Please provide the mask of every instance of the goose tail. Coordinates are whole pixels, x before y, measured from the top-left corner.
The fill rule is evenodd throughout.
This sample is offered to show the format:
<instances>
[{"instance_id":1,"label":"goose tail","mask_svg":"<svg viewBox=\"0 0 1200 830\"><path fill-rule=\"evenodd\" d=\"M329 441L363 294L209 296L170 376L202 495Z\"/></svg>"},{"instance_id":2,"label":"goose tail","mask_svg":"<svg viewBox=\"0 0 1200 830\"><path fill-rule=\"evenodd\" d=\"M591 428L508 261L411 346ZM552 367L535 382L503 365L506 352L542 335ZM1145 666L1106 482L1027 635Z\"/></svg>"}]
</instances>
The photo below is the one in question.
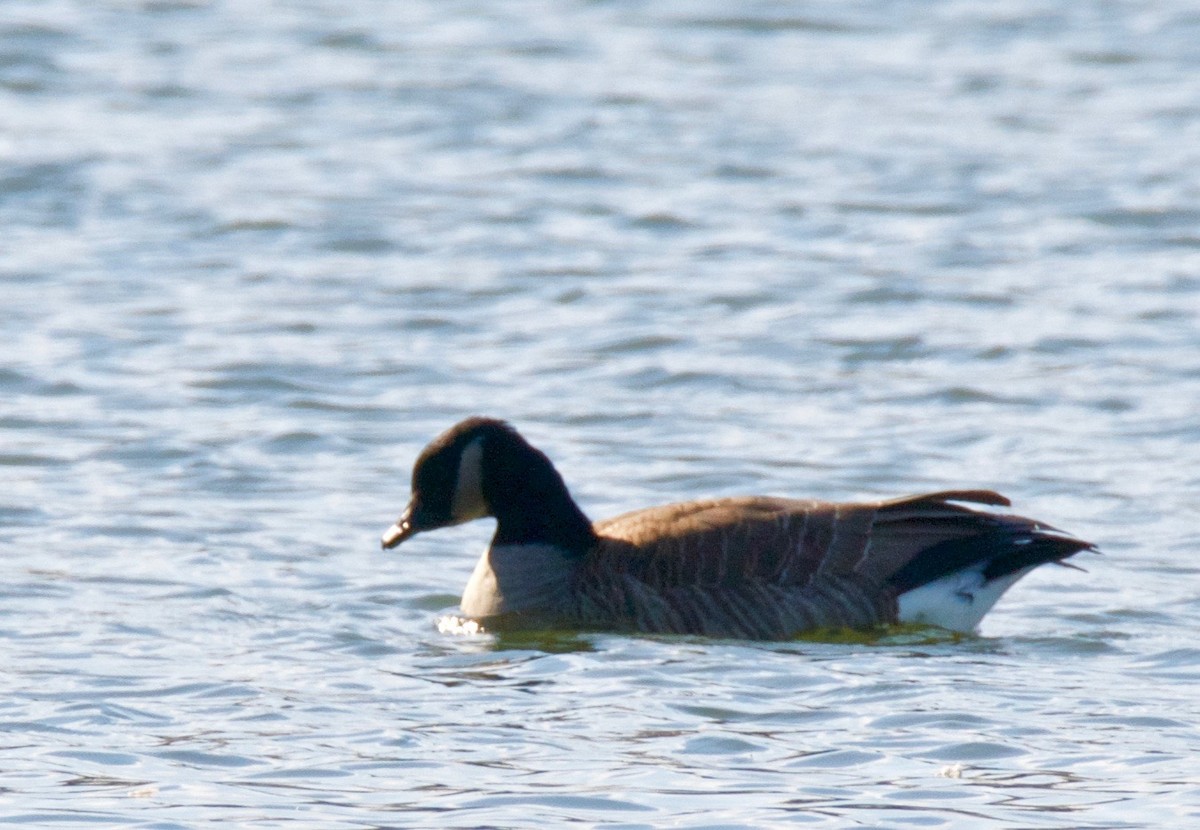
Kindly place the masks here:
<instances>
[{"instance_id":1,"label":"goose tail","mask_svg":"<svg viewBox=\"0 0 1200 830\"><path fill-rule=\"evenodd\" d=\"M924 549L888 580L897 594L898 618L901 622L933 625L959 632L974 632L983 617L1009 588L1032 570L1046 563L1077 568L1066 559L1081 551L1096 551L1095 545L1042 524L1018 517L1005 516L994 527L976 535L944 540Z\"/></svg>"}]
</instances>

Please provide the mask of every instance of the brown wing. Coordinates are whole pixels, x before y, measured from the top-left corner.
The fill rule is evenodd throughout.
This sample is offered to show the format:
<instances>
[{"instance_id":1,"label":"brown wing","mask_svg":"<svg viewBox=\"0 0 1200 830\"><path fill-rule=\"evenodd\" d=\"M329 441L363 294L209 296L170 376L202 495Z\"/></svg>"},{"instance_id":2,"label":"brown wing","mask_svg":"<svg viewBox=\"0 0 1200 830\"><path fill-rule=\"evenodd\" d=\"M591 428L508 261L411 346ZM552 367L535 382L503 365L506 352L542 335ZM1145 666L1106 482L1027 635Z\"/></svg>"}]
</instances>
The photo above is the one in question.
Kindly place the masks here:
<instances>
[{"instance_id":1,"label":"brown wing","mask_svg":"<svg viewBox=\"0 0 1200 830\"><path fill-rule=\"evenodd\" d=\"M1008 505L1007 499L991 491L946 491L879 502L841 503L761 497L746 497L672 504L629 513L595 524L596 533L605 541L596 552L594 567L615 569L661 589L677 586L730 586L749 581L781 585L803 585L818 575L842 576L856 573L880 585L921 551L945 540L973 535L990 516L949 502L968 501L992 505Z\"/></svg>"},{"instance_id":2,"label":"brown wing","mask_svg":"<svg viewBox=\"0 0 1200 830\"><path fill-rule=\"evenodd\" d=\"M846 555L856 547L861 552L862 543L854 541L864 525L869 527L870 511L858 508L841 515L835 505L821 502L752 497L672 504L638 511L595 524L596 533L606 542L597 551L594 566L614 569L661 589L677 586L730 586L749 581L789 584L807 581L828 551L835 550ZM834 547L838 525L848 526L840 544Z\"/></svg>"},{"instance_id":3,"label":"brown wing","mask_svg":"<svg viewBox=\"0 0 1200 830\"><path fill-rule=\"evenodd\" d=\"M669 505L619 516L594 525L599 541L577 573L574 590L576 619L604 626L619 625L642 631L776 639L815 628L864 627L896 620L898 593L975 563L986 562L988 579L1047 561L1057 561L1088 545L1019 517L973 510L955 502L1007 505L1007 499L990 491L945 491L885 501L847 504L767 498L736 498Z\"/></svg>"}]
</instances>

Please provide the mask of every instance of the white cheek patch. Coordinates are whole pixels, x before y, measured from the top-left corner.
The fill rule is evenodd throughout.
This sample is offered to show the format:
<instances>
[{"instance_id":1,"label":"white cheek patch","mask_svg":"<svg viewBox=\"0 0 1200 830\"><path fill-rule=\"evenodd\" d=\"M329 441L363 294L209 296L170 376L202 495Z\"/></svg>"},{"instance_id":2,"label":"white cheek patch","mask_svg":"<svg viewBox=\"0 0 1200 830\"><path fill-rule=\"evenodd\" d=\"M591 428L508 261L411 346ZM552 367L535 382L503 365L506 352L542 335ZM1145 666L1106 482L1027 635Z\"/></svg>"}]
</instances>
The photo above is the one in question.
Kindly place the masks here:
<instances>
[{"instance_id":1,"label":"white cheek patch","mask_svg":"<svg viewBox=\"0 0 1200 830\"><path fill-rule=\"evenodd\" d=\"M455 489L451 507L453 519L457 522L464 522L487 516L490 512L482 492L482 438L477 438L465 447L461 455Z\"/></svg>"}]
</instances>

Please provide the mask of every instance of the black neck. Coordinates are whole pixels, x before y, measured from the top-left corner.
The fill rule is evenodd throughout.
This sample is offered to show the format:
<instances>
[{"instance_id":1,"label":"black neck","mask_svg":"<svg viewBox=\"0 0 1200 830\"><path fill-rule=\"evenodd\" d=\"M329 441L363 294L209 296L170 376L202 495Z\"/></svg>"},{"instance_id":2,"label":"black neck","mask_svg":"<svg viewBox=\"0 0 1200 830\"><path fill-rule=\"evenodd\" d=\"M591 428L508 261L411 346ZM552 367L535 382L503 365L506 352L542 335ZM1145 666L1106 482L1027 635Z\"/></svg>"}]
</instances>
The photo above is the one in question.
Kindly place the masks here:
<instances>
[{"instance_id":1,"label":"black neck","mask_svg":"<svg viewBox=\"0 0 1200 830\"><path fill-rule=\"evenodd\" d=\"M561 476L543 453L518 438L515 442L504 441L485 446L483 485L484 495L498 524L492 545L547 544L582 555L595 543L591 522L573 500Z\"/></svg>"}]
</instances>

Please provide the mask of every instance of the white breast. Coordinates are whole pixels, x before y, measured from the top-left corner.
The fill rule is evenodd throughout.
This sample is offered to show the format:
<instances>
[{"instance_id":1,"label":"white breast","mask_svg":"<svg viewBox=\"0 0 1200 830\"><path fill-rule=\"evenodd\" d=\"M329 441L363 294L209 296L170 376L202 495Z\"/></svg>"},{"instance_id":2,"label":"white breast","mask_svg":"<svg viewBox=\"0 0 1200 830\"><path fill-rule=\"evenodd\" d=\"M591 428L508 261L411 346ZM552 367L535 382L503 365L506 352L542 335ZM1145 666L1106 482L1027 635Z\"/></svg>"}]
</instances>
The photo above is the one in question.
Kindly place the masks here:
<instances>
[{"instance_id":1,"label":"white breast","mask_svg":"<svg viewBox=\"0 0 1200 830\"><path fill-rule=\"evenodd\" d=\"M460 608L467 617L479 619L507 614L529 612L552 614L564 611L569 603L572 573L577 566L577 559L563 553L560 549L546 545L513 545L488 548L480 558L464 590Z\"/></svg>"}]
</instances>

